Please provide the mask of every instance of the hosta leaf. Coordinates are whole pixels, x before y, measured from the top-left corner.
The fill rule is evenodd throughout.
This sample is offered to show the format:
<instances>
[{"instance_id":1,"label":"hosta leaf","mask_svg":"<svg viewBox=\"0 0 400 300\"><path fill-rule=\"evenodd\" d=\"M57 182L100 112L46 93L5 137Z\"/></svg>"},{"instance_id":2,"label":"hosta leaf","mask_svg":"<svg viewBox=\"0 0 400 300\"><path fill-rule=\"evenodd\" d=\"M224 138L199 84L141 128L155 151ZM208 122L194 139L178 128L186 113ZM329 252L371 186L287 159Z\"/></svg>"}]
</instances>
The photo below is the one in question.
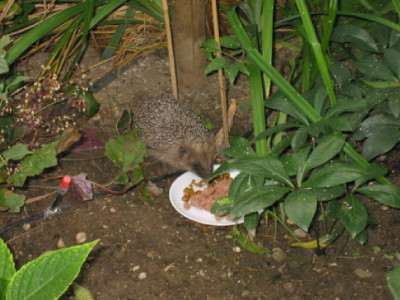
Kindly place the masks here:
<instances>
[{"instance_id":1,"label":"hosta leaf","mask_svg":"<svg viewBox=\"0 0 400 300\"><path fill-rule=\"evenodd\" d=\"M379 130L375 131L373 135L369 136L363 144L362 155L368 162L377 156L385 153L392 149L400 140L400 132L398 129L390 128L382 128Z\"/></svg>"},{"instance_id":2,"label":"hosta leaf","mask_svg":"<svg viewBox=\"0 0 400 300\"><path fill-rule=\"evenodd\" d=\"M353 181L365 175L365 170L358 166L339 162L334 162L327 165L313 172L308 180L303 183L303 187L321 188L326 187L331 187Z\"/></svg>"},{"instance_id":3,"label":"hosta leaf","mask_svg":"<svg viewBox=\"0 0 400 300\"><path fill-rule=\"evenodd\" d=\"M352 25L340 25L335 27L332 33L331 40L337 42L344 43L348 42L353 44L361 49L365 51L375 52L379 52L379 50L374 39L372 37L367 31L359 27Z\"/></svg>"},{"instance_id":4,"label":"hosta leaf","mask_svg":"<svg viewBox=\"0 0 400 300\"><path fill-rule=\"evenodd\" d=\"M317 198L314 193L310 190L298 190L289 194L284 201L284 205L285 211L289 218L298 226L303 230L307 231L312 221L316 211L317 205Z\"/></svg>"},{"instance_id":5,"label":"hosta leaf","mask_svg":"<svg viewBox=\"0 0 400 300\"><path fill-rule=\"evenodd\" d=\"M400 187L396 185L390 184L384 185L379 184L375 185L372 185L356 189L357 191L372 199L381 203L388 206L396 208L400 208Z\"/></svg>"},{"instance_id":6,"label":"hosta leaf","mask_svg":"<svg viewBox=\"0 0 400 300\"><path fill-rule=\"evenodd\" d=\"M400 266L398 266L394 268L386 275L388 286L395 300L400 300Z\"/></svg>"},{"instance_id":7,"label":"hosta leaf","mask_svg":"<svg viewBox=\"0 0 400 300\"><path fill-rule=\"evenodd\" d=\"M232 218L238 218L245 215L262 210L270 206L283 197L289 190L289 189L285 187L269 186L265 186L261 187L257 187L245 192L238 196L233 206L230 214Z\"/></svg>"},{"instance_id":8,"label":"hosta leaf","mask_svg":"<svg viewBox=\"0 0 400 300\"><path fill-rule=\"evenodd\" d=\"M363 73L369 78L382 80L387 81L392 81L396 83L397 79L391 71L388 66L381 61L374 55L367 55L361 59L356 62L355 64L358 70Z\"/></svg>"},{"instance_id":9,"label":"hosta leaf","mask_svg":"<svg viewBox=\"0 0 400 300\"><path fill-rule=\"evenodd\" d=\"M46 300L59 298L66 290L78 274L83 263L92 249L98 242L98 240L78 246L57 250L41 256L25 265L12 277L7 290L7 300L36 299Z\"/></svg>"},{"instance_id":10,"label":"hosta leaf","mask_svg":"<svg viewBox=\"0 0 400 300\"><path fill-rule=\"evenodd\" d=\"M364 206L356 196L350 194L345 200L342 205L341 209L340 214L343 224L352 237L354 238L366 227L367 223L368 215L366 210Z\"/></svg>"},{"instance_id":11,"label":"hosta leaf","mask_svg":"<svg viewBox=\"0 0 400 300\"><path fill-rule=\"evenodd\" d=\"M293 187L293 184L290 179L285 169L282 164L278 159L271 156L250 156L234 159L222 164L213 174L213 177L231 170L235 169L248 174L256 176L262 176L269 179L275 180L291 187Z\"/></svg>"},{"instance_id":12,"label":"hosta leaf","mask_svg":"<svg viewBox=\"0 0 400 300\"><path fill-rule=\"evenodd\" d=\"M327 135L324 139L320 141L315 149L311 153L308 158L306 162L306 166L308 170L310 170L330 160L341 151L344 145L345 141L345 135Z\"/></svg>"}]
</instances>

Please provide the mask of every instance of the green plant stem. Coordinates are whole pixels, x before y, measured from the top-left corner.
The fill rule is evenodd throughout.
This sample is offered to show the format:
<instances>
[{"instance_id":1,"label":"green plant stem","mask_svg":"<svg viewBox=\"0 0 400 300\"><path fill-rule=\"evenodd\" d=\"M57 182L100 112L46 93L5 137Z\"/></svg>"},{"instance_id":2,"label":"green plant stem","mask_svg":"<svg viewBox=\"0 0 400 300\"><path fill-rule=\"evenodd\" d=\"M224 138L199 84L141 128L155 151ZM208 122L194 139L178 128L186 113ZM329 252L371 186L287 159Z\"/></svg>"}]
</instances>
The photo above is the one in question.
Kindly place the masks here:
<instances>
[{"instance_id":1,"label":"green plant stem","mask_svg":"<svg viewBox=\"0 0 400 300\"><path fill-rule=\"evenodd\" d=\"M300 13L300 17L301 17L306 34L306 37L311 46L320 72L327 91L330 102L331 107L336 106L336 98L333 86L334 86L333 82L330 75L329 71L322 49L321 45L317 37L307 6L304 0L295 0L296 4Z\"/></svg>"},{"instance_id":2,"label":"green plant stem","mask_svg":"<svg viewBox=\"0 0 400 300\"><path fill-rule=\"evenodd\" d=\"M326 25L324 34L323 39L321 44L322 50L325 53L327 51L329 43L330 38L335 24L337 12L338 10L338 0L332 0L328 3L330 4L328 16L327 25Z\"/></svg>"},{"instance_id":3,"label":"green plant stem","mask_svg":"<svg viewBox=\"0 0 400 300\"><path fill-rule=\"evenodd\" d=\"M279 218L276 214L269 210L267 210L266 213L269 214L275 218L288 232L298 243L302 243L302 242L293 232L285 223L284 221Z\"/></svg>"}]
</instances>

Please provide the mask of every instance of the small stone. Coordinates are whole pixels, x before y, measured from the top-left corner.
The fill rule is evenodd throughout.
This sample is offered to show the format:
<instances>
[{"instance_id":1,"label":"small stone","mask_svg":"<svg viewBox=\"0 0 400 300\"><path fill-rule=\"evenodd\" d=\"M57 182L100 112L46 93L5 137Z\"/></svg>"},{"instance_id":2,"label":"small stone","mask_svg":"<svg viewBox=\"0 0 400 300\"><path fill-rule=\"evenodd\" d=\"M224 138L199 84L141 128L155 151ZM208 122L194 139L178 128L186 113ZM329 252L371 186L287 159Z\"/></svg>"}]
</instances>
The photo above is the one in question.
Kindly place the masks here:
<instances>
[{"instance_id":1,"label":"small stone","mask_svg":"<svg viewBox=\"0 0 400 300\"><path fill-rule=\"evenodd\" d=\"M147 186L148 191L154 196L159 196L163 193L163 189L157 186L157 185L150 181L148 181Z\"/></svg>"},{"instance_id":2,"label":"small stone","mask_svg":"<svg viewBox=\"0 0 400 300\"><path fill-rule=\"evenodd\" d=\"M384 205L382 207L381 205L381 210L384 211L390 210L389 209L389 207Z\"/></svg>"},{"instance_id":3,"label":"small stone","mask_svg":"<svg viewBox=\"0 0 400 300\"><path fill-rule=\"evenodd\" d=\"M284 283L284 289L289 293L293 294L295 291L293 284L291 282L288 282Z\"/></svg>"},{"instance_id":4,"label":"small stone","mask_svg":"<svg viewBox=\"0 0 400 300\"><path fill-rule=\"evenodd\" d=\"M83 244L87 239L87 234L84 232L80 232L76 234L75 240L77 244Z\"/></svg>"},{"instance_id":5,"label":"small stone","mask_svg":"<svg viewBox=\"0 0 400 300\"><path fill-rule=\"evenodd\" d=\"M140 280L143 280L147 278L147 274L145 272L141 272L138 276L139 281Z\"/></svg>"},{"instance_id":6,"label":"small stone","mask_svg":"<svg viewBox=\"0 0 400 300\"><path fill-rule=\"evenodd\" d=\"M59 238L57 242L57 247L58 249L65 248L66 246L66 245L62 238Z\"/></svg>"},{"instance_id":7,"label":"small stone","mask_svg":"<svg viewBox=\"0 0 400 300\"><path fill-rule=\"evenodd\" d=\"M233 251L236 253L240 253L241 252L241 248L239 246L235 246L234 248L233 246Z\"/></svg>"},{"instance_id":8,"label":"small stone","mask_svg":"<svg viewBox=\"0 0 400 300\"><path fill-rule=\"evenodd\" d=\"M137 271L141 268L140 267L139 265L135 266L130 270L133 272Z\"/></svg>"},{"instance_id":9,"label":"small stone","mask_svg":"<svg viewBox=\"0 0 400 300\"><path fill-rule=\"evenodd\" d=\"M102 229L108 229L110 227L106 225L101 226L104 228Z\"/></svg>"},{"instance_id":10,"label":"small stone","mask_svg":"<svg viewBox=\"0 0 400 300\"><path fill-rule=\"evenodd\" d=\"M241 296L244 297L248 297L250 295L250 291L248 290L243 290Z\"/></svg>"},{"instance_id":11,"label":"small stone","mask_svg":"<svg viewBox=\"0 0 400 300\"><path fill-rule=\"evenodd\" d=\"M110 210L111 213L116 213L117 210L113 207L111 207Z\"/></svg>"},{"instance_id":12,"label":"small stone","mask_svg":"<svg viewBox=\"0 0 400 300\"><path fill-rule=\"evenodd\" d=\"M286 254L282 249L278 248L274 248L273 251L272 257L276 262L280 263L286 260Z\"/></svg>"},{"instance_id":13,"label":"small stone","mask_svg":"<svg viewBox=\"0 0 400 300\"><path fill-rule=\"evenodd\" d=\"M30 230L31 228L31 224L29 223L27 223L23 225L23 229L26 231Z\"/></svg>"},{"instance_id":14,"label":"small stone","mask_svg":"<svg viewBox=\"0 0 400 300\"><path fill-rule=\"evenodd\" d=\"M199 274L201 277L205 277L206 275L204 270L202 269L199 270Z\"/></svg>"},{"instance_id":15,"label":"small stone","mask_svg":"<svg viewBox=\"0 0 400 300\"><path fill-rule=\"evenodd\" d=\"M308 233L302 229L301 228L297 228L293 233L299 238L306 238L308 235Z\"/></svg>"},{"instance_id":16,"label":"small stone","mask_svg":"<svg viewBox=\"0 0 400 300\"><path fill-rule=\"evenodd\" d=\"M370 271L361 269L357 269L354 271L357 276L361 278L369 278L373 276L373 275Z\"/></svg>"}]
</instances>

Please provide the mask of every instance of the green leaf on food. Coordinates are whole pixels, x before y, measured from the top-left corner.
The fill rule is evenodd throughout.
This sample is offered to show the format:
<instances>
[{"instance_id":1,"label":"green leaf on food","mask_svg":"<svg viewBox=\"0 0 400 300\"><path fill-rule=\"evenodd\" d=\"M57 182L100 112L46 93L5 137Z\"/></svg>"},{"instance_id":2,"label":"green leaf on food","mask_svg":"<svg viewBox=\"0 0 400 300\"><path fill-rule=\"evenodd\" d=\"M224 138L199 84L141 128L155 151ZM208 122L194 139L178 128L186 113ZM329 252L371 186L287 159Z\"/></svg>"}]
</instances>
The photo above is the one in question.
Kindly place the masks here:
<instances>
[{"instance_id":1,"label":"green leaf on food","mask_svg":"<svg viewBox=\"0 0 400 300\"><path fill-rule=\"evenodd\" d=\"M284 205L285 211L289 218L298 226L307 232L316 212L317 204L317 198L312 190L298 190L289 194L284 201Z\"/></svg>"},{"instance_id":2,"label":"green leaf on food","mask_svg":"<svg viewBox=\"0 0 400 300\"><path fill-rule=\"evenodd\" d=\"M349 194L346 198L341 207L340 215L344 226L354 239L358 234L364 230L367 224L368 216L367 212L364 206L358 198L352 194Z\"/></svg>"},{"instance_id":3,"label":"green leaf on food","mask_svg":"<svg viewBox=\"0 0 400 300\"><path fill-rule=\"evenodd\" d=\"M230 213L232 218L239 218L250 213L256 212L264 209L270 206L283 197L290 189L286 187L272 186L263 186L261 187L256 187L241 194L237 197L235 202Z\"/></svg>"}]
</instances>

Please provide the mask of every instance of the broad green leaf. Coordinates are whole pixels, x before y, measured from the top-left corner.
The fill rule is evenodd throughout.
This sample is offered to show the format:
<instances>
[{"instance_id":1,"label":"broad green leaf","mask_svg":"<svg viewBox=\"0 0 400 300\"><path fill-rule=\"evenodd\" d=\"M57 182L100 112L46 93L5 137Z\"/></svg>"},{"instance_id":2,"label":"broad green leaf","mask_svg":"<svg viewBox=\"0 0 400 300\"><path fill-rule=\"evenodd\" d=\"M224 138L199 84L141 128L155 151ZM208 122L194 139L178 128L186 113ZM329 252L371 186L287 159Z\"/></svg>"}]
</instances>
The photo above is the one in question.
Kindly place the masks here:
<instances>
[{"instance_id":1,"label":"broad green leaf","mask_svg":"<svg viewBox=\"0 0 400 300\"><path fill-rule=\"evenodd\" d=\"M293 138L291 142L291 146L295 152L296 151L297 151L305 145L306 145L308 139L309 131L309 127L303 127L295 131Z\"/></svg>"},{"instance_id":2,"label":"broad green leaf","mask_svg":"<svg viewBox=\"0 0 400 300\"><path fill-rule=\"evenodd\" d=\"M230 147L223 150L224 155L233 158L247 157L250 155L254 155L255 153L254 149L252 147L250 142L246 139L242 137L236 137L230 142Z\"/></svg>"},{"instance_id":3,"label":"broad green leaf","mask_svg":"<svg viewBox=\"0 0 400 300\"><path fill-rule=\"evenodd\" d=\"M312 190L316 196L318 201L329 201L340 197L345 194L346 191L344 186L343 185L339 185L337 186L330 187L318 188L312 189Z\"/></svg>"},{"instance_id":4,"label":"broad green leaf","mask_svg":"<svg viewBox=\"0 0 400 300\"><path fill-rule=\"evenodd\" d=\"M203 47L207 50L206 51L214 53L219 51L218 45L215 39L209 39L207 40L201 44L201 47Z\"/></svg>"},{"instance_id":5,"label":"broad green leaf","mask_svg":"<svg viewBox=\"0 0 400 300\"><path fill-rule=\"evenodd\" d=\"M317 204L317 198L314 193L310 190L298 190L289 194L284 201L284 205L285 211L289 218L298 226L307 232L316 212Z\"/></svg>"},{"instance_id":6,"label":"broad green leaf","mask_svg":"<svg viewBox=\"0 0 400 300\"><path fill-rule=\"evenodd\" d=\"M249 177L251 176L245 173L239 173L233 180L229 188L229 191L228 196L232 203L236 202L236 198L246 190L249 188Z\"/></svg>"},{"instance_id":7,"label":"broad green leaf","mask_svg":"<svg viewBox=\"0 0 400 300\"><path fill-rule=\"evenodd\" d=\"M312 151L307 160L306 163L307 170L310 170L323 164L330 160L342 150L346 139L344 135L328 135L322 140L318 144L316 148Z\"/></svg>"},{"instance_id":8,"label":"broad green leaf","mask_svg":"<svg viewBox=\"0 0 400 300\"><path fill-rule=\"evenodd\" d=\"M302 127L304 125L297 123L292 123L286 122L288 123L279 124L267 129L266 131L260 134L256 137L256 140L268 137L276 133L279 133L287 129L294 128Z\"/></svg>"},{"instance_id":9,"label":"broad green leaf","mask_svg":"<svg viewBox=\"0 0 400 300\"><path fill-rule=\"evenodd\" d=\"M39 149L34 152L30 155L24 158L20 166L20 171L14 174L7 179L7 183L13 184L19 187L23 186L25 181L28 176L34 176L42 173L45 168L51 167L57 165L57 160L56 156L57 154L54 148L60 142L58 141L52 143L44 145Z\"/></svg>"},{"instance_id":10,"label":"broad green leaf","mask_svg":"<svg viewBox=\"0 0 400 300\"><path fill-rule=\"evenodd\" d=\"M334 28L332 33L331 40L335 42L346 43L351 43L365 51L374 52L379 52L379 50L374 39L372 37L367 31L359 27L352 25L339 25Z\"/></svg>"},{"instance_id":11,"label":"broad green leaf","mask_svg":"<svg viewBox=\"0 0 400 300\"><path fill-rule=\"evenodd\" d=\"M257 212L266 208L270 206L283 197L289 190L289 189L285 187L271 186L264 186L262 187L257 187L245 192L238 196L232 208L231 213L231 217L235 219L253 212Z\"/></svg>"},{"instance_id":12,"label":"broad green leaf","mask_svg":"<svg viewBox=\"0 0 400 300\"><path fill-rule=\"evenodd\" d=\"M384 127L388 127L390 129L394 131L395 130L397 126L395 125L397 121L393 117L386 115L382 114L378 114L367 118L361 124L354 132L353 137L355 140L359 141L374 134L377 130L379 130Z\"/></svg>"},{"instance_id":13,"label":"broad green leaf","mask_svg":"<svg viewBox=\"0 0 400 300\"><path fill-rule=\"evenodd\" d=\"M16 144L18 145L14 145L12 148L8 149L1 153L2 156L7 160L19 160L23 158L27 155L33 153L28 149L29 145L25 144Z\"/></svg>"},{"instance_id":14,"label":"broad green leaf","mask_svg":"<svg viewBox=\"0 0 400 300\"><path fill-rule=\"evenodd\" d=\"M342 97L338 97L338 101L337 105L329 109L325 115L325 117L337 116L344 112L354 112L363 110L367 108L367 104L366 100L361 98L348 97L340 96Z\"/></svg>"},{"instance_id":15,"label":"broad green leaf","mask_svg":"<svg viewBox=\"0 0 400 300\"><path fill-rule=\"evenodd\" d=\"M355 241L361 245L364 245L368 240L368 234L366 229L365 229L359 233L354 239Z\"/></svg>"},{"instance_id":16,"label":"broad green leaf","mask_svg":"<svg viewBox=\"0 0 400 300\"><path fill-rule=\"evenodd\" d=\"M232 208L232 203L229 198L230 197L225 197L218 199L212 206L210 212L215 215L220 216L225 216L229 214Z\"/></svg>"},{"instance_id":17,"label":"broad green leaf","mask_svg":"<svg viewBox=\"0 0 400 300\"><path fill-rule=\"evenodd\" d=\"M385 49L383 50L384 56L383 58L384 60L388 66L396 76L398 78L400 78L400 51L393 49Z\"/></svg>"},{"instance_id":18,"label":"broad green leaf","mask_svg":"<svg viewBox=\"0 0 400 300\"><path fill-rule=\"evenodd\" d=\"M368 181L372 179L375 179L383 176L387 173L387 169L382 167L382 166L375 164L370 164L368 168L366 168L366 174L356 180L355 185L355 187L357 187Z\"/></svg>"},{"instance_id":19,"label":"broad green leaf","mask_svg":"<svg viewBox=\"0 0 400 300\"><path fill-rule=\"evenodd\" d=\"M7 300L38 299L44 300L56 299L62 295L77 276L83 263L86 259L89 253L98 242L99 240L94 241L83 245L57 250L41 256L25 265L14 275L9 284L7 291Z\"/></svg>"},{"instance_id":20,"label":"broad green leaf","mask_svg":"<svg viewBox=\"0 0 400 300\"><path fill-rule=\"evenodd\" d=\"M307 124L307 122L305 116L299 112L288 98L284 96L281 92L277 92L265 101L265 106L268 108L284 112L285 113L292 116L300 121L305 124Z\"/></svg>"},{"instance_id":21,"label":"broad green leaf","mask_svg":"<svg viewBox=\"0 0 400 300\"><path fill-rule=\"evenodd\" d=\"M342 205L340 213L341 218L344 226L349 233L354 238L362 231L364 230L367 224L368 215L366 210L364 206L356 196L349 194L346 198Z\"/></svg>"},{"instance_id":22,"label":"broad green leaf","mask_svg":"<svg viewBox=\"0 0 400 300\"><path fill-rule=\"evenodd\" d=\"M302 187L304 188L308 187L315 188L331 187L353 181L365 175L365 170L361 167L340 162L334 162L328 164L317 170L313 172L308 180L303 183Z\"/></svg>"},{"instance_id":23,"label":"broad green leaf","mask_svg":"<svg viewBox=\"0 0 400 300\"><path fill-rule=\"evenodd\" d=\"M17 194L3 188L1 188L0 191L0 206L8 207L14 212L20 212L20 208L24 205L25 200L25 196Z\"/></svg>"},{"instance_id":24,"label":"broad green leaf","mask_svg":"<svg viewBox=\"0 0 400 300\"><path fill-rule=\"evenodd\" d=\"M0 238L0 299L5 299L5 294L6 288L9 282L16 272L13 257L9 249L4 241Z\"/></svg>"},{"instance_id":25,"label":"broad green leaf","mask_svg":"<svg viewBox=\"0 0 400 300\"><path fill-rule=\"evenodd\" d=\"M291 154L281 156L280 160L284 166L288 174L291 176L298 174L299 170L300 170L304 169L306 160L312 146L308 145Z\"/></svg>"},{"instance_id":26,"label":"broad green leaf","mask_svg":"<svg viewBox=\"0 0 400 300\"><path fill-rule=\"evenodd\" d=\"M340 88L350 82L352 78L352 74L350 69L344 64L337 61L333 61L331 68L331 73L337 84Z\"/></svg>"},{"instance_id":27,"label":"broad green leaf","mask_svg":"<svg viewBox=\"0 0 400 300\"><path fill-rule=\"evenodd\" d=\"M388 285L389 288L395 300L400 300L400 266L398 266L394 268L388 273L387 272L386 278Z\"/></svg>"},{"instance_id":28,"label":"broad green leaf","mask_svg":"<svg viewBox=\"0 0 400 300\"><path fill-rule=\"evenodd\" d=\"M228 63L224 65L224 71L226 76L231 84L234 84L236 78L239 72L239 68L238 63L234 62L235 63Z\"/></svg>"},{"instance_id":29,"label":"broad green leaf","mask_svg":"<svg viewBox=\"0 0 400 300\"><path fill-rule=\"evenodd\" d=\"M222 48L223 47L230 49L239 49L241 45L240 44L239 40L236 37L232 36L224 36L220 38L220 43Z\"/></svg>"},{"instance_id":30,"label":"broad green leaf","mask_svg":"<svg viewBox=\"0 0 400 300\"><path fill-rule=\"evenodd\" d=\"M339 219L340 217L341 205L339 201L340 200L333 200L328 203L328 204L325 211L326 215L331 217L335 219Z\"/></svg>"},{"instance_id":31,"label":"broad green leaf","mask_svg":"<svg viewBox=\"0 0 400 300\"><path fill-rule=\"evenodd\" d=\"M361 79L365 84L373 88L378 89L383 89L400 87L400 83L397 81L374 81L363 79Z\"/></svg>"},{"instance_id":32,"label":"broad green leaf","mask_svg":"<svg viewBox=\"0 0 400 300\"><path fill-rule=\"evenodd\" d=\"M258 212L255 212L244 216L244 226L251 237L255 237L256 235L256 231L258 227L260 219L260 216Z\"/></svg>"},{"instance_id":33,"label":"broad green leaf","mask_svg":"<svg viewBox=\"0 0 400 300\"><path fill-rule=\"evenodd\" d=\"M278 159L271 156L249 156L236 159L234 159L222 164L213 174L213 177L226 172L230 170L236 169L242 172L252 175L257 176L261 176L265 177L269 179L275 180L291 187L293 187L293 184L281 162Z\"/></svg>"},{"instance_id":34,"label":"broad green leaf","mask_svg":"<svg viewBox=\"0 0 400 300\"><path fill-rule=\"evenodd\" d=\"M218 57L211 61L207 66L205 70L205 74L208 74L214 71L224 68L228 63L225 58L221 56L222 57Z\"/></svg>"},{"instance_id":35,"label":"broad green leaf","mask_svg":"<svg viewBox=\"0 0 400 300\"><path fill-rule=\"evenodd\" d=\"M373 135L369 136L366 140L363 145L362 151L362 155L368 162L374 158L391 150L400 140L400 130L392 128L381 128L380 130L376 130Z\"/></svg>"},{"instance_id":36,"label":"broad green leaf","mask_svg":"<svg viewBox=\"0 0 400 300\"><path fill-rule=\"evenodd\" d=\"M388 67L374 55L367 55L361 59L356 62L355 64L358 70L363 73L368 77L366 78L376 79L395 82L397 81L397 79Z\"/></svg>"},{"instance_id":37,"label":"broad green leaf","mask_svg":"<svg viewBox=\"0 0 400 300\"><path fill-rule=\"evenodd\" d=\"M400 187L396 185L390 184L377 184L375 185L371 185L364 187L358 188L357 191L372 199L381 203L388 206L396 208L400 208Z\"/></svg>"}]
</instances>

